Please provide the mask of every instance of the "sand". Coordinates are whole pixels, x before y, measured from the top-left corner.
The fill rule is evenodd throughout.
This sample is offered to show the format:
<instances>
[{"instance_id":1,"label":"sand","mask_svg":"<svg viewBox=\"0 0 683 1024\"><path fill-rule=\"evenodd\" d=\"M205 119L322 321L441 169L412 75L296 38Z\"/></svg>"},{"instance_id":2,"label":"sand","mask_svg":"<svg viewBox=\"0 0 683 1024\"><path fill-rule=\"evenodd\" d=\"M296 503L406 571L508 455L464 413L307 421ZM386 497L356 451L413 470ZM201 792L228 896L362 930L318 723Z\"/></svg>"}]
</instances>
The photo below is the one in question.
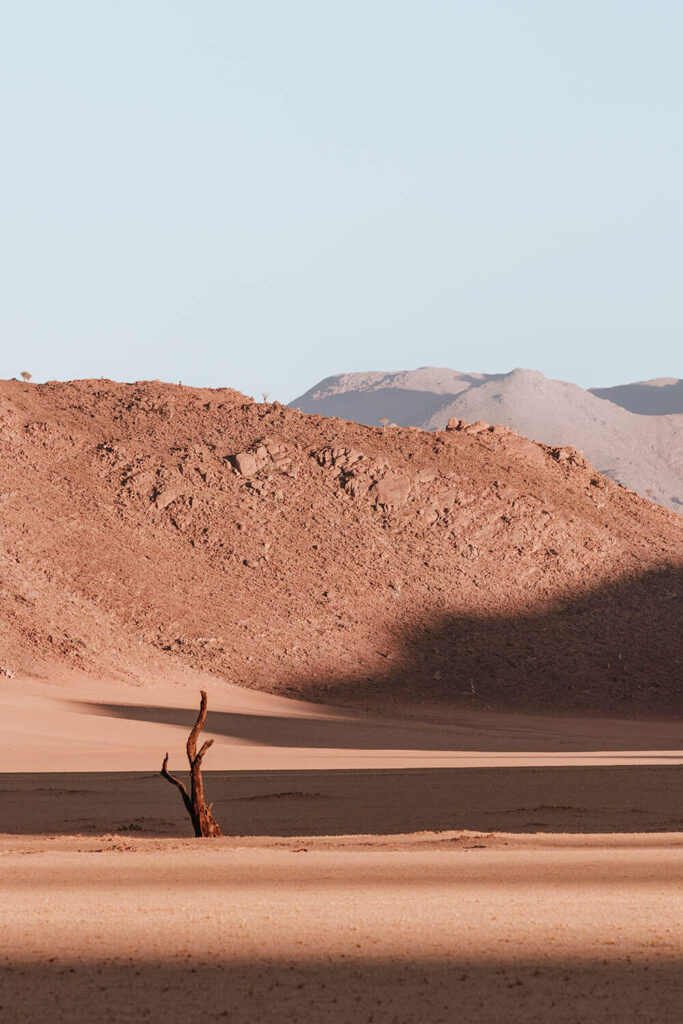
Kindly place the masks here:
<instances>
[{"instance_id":1,"label":"sand","mask_svg":"<svg viewBox=\"0 0 683 1024\"><path fill-rule=\"evenodd\" d=\"M215 740L206 769L240 770L325 768L330 769L448 767L597 766L638 764L667 765L683 763L683 724L679 719L643 721L602 717L508 713L430 704L392 705L385 714L307 702L237 687L203 674L178 682L152 681L144 685L131 685L103 678L58 672L46 679L26 676L0 677L0 772L145 771L158 769L165 751L170 751L170 768L183 767L186 735L197 714L200 685L210 693L206 734Z\"/></svg>"},{"instance_id":2,"label":"sand","mask_svg":"<svg viewBox=\"0 0 683 1024\"><path fill-rule=\"evenodd\" d=\"M94 381L36 386L0 382L0 963L3 974L0 1021L311 1021L679 1021L681 1001L681 738L680 517L612 484L573 452L550 449L507 433L383 431L255 403L234 392ZM186 734L196 715L200 686L210 694L204 784L225 838L194 840L178 791L158 774L166 750L172 772L184 771Z\"/></svg>"},{"instance_id":3,"label":"sand","mask_svg":"<svg viewBox=\"0 0 683 1024\"><path fill-rule=\"evenodd\" d=\"M258 841L155 841L106 837L94 841L55 839L4 842L1 932L4 1019L15 1021L311 1021L376 1021L673 1022L679 1020L683 985L680 921L683 910L683 834L640 837L566 837L466 836L450 833L378 840L359 837L340 843L313 839Z\"/></svg>"},{"instance_id":4,"label":"sand","mask_svg":"<svg viewBox=\"0 0 683 1024\"><path fill-rule=\"evenodd\" d=\"M185 737L197 705L195 688L162 682L145 688L65 676L47 681L28 678L5 680L0 688L0 860L3 884L0 899L0 1018L18 1022L162 1021L371 1022L465 1021L582 1022L679 1021L683 988L681 918L683 911L683 821L681 813L682 746L679 724L423 709L424 718L384 717L246 691L211 680L207 735L216 741L206 757L205 788L226 836L219 840L192 839L177 791L157 775L162 753L172 751L172 767L182 769Z\"/></svg>"}]
</instances>

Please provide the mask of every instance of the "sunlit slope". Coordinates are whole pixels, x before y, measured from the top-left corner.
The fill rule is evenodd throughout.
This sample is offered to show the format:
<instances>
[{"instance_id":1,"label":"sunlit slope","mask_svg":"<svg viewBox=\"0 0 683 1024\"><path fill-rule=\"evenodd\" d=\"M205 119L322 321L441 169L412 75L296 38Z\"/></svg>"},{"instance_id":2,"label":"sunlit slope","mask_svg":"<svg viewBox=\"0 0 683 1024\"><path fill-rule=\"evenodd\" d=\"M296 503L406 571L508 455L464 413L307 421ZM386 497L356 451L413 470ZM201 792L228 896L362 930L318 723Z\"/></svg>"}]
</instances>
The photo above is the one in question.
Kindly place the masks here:
<instances>
[{"instance_id":1,"label":"sunlit slope","mask_svg":"<svg viewBox=\"0 0 683 1024\"><path fill-rule=\"evenodd\" d=\"M345 703L377 699L469 701L520 708L588 708L616 714L680 709L682 519L604 478L572 449L538 445L502 428L437 432L377 428L300 413L276 404L258 404L231 390L201 391L153 382L126 385L97 380L34 386L12 381L0 384L0 669L43 673L52 665L136 679L196 666L243 686Z\"/></svg>"}]
</instances>

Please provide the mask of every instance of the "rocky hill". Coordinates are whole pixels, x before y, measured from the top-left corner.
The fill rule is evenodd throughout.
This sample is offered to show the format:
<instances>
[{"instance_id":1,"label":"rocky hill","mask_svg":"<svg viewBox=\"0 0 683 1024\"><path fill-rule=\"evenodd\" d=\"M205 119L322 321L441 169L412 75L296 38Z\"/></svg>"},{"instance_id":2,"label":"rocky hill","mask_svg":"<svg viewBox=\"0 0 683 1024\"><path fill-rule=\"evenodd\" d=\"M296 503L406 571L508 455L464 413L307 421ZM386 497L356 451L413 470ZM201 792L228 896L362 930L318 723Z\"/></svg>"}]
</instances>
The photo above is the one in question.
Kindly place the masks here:
<instances>
[{"instance_id":1,"label":"rocky hill","mask_svg":"<svg viewBox=\"0 0 683 1024\"><path fill-rule=\"evenodd\" d=\"M198 668L241 685L348 704L437 701L529 709L590 709L604 713L671 713L681 709L681 567L683 563L683 519L601 476L574 448L536 444L503 427L460 423L443 432L371 427L254 402L233 390L195 390L156 382L125 385L99 380L38 385L0 382L0 671L52 675L57 668L139 680Z\"/></svg>"},{"instance_id":2,"label":"rocky hill","mask_svg":"<svg viewBox=\"0 0 683 1024\"><path fill-rule=\"evenodd\" d=\"M588 391L566 382L549 380L535 370L516 369L510 373L489 375L459 373L446 369L427 367L407 372L345 374L323 380L291 404L302 411L341 417L375 426L383 416L403 426L412 424L427 429L442 429L451 417L505 424L521 434L551 445L572 445L580 449L601 472L657 502L683 512L683 381L661 380Z\"/></svg>"}]
</instances>

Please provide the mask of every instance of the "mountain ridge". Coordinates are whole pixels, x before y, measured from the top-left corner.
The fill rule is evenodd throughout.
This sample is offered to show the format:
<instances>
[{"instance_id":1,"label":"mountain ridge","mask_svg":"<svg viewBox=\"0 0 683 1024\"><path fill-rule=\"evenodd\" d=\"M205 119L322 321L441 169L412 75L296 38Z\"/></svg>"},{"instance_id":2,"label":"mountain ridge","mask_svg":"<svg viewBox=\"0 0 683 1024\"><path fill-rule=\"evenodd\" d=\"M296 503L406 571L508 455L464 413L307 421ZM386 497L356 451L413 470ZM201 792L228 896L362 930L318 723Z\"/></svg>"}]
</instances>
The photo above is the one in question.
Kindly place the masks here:
<instances>
[{"instance_id":1,"label":"mountain ridge","mask_svg":"<svg viewBox=\"0 0 683 1024\"><path fill-rule=\"evenodd\" d=\"M682 393L683 382L670 378L605 389L584 389L574 384L548 379L538 371L520 368L501 374L463 373L446 368L422 367L414 371L342 374L326 378L289 404L305 412L336 416L368 424L377 424L382 416L403 426L414 425L426 429L442 429L450 418L501 423L530 438L552 445L572 445L580 449L601 472L657 502L677 511L683 510L683 412L661 412L663 401L669 409ZM652 414L636 413L625 406L637 404L653 409Z\"/></svg>"}]
</instances>

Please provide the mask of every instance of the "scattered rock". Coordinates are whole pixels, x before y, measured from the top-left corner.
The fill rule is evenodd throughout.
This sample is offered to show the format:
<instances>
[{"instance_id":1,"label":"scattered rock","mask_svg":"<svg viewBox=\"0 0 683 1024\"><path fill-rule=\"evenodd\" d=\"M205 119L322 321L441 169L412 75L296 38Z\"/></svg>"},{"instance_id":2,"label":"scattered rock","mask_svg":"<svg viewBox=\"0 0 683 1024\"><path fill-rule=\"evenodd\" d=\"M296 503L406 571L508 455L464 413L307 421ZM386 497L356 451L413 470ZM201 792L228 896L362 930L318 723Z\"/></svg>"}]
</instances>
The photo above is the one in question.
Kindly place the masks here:
<instances>
[{"instance_id":1,"label":"scattered rock","mask_svg":"<svg viewBox=\"0 0 683 1024\"><path fill-rule=\"evenodd\" d=\"M587 461L581 452L571 446L551 448L551 455L559 462L566 462L579 468L585 469L588 465Z\"/></svg>"},{"instance_id":2,"label":"scattered rock","mask_svg":"<svg viewBox=\"0 0 683 1024\"><path fill-rule=\"evenodd\" d=\"M402 504L407 500L410 494L410 480L404 476L385 477L385 478L374 483L369 490L375 504L386 509L392 508Z\"/></svg>"},{"instance_id":3,"label":"scattered rock","mask_svg":"<svg viewBox=\"0 0 683 1024\"><path fill-rule=\"evenodd\" d=\"M182 493L182 489L176 486L171 485L157 491L154 499L156 507L161 510L166 508L180 497Z\"/></svg>"},{"instance_id":4,"label":"scattered rock","mask_svg":"<svg viewBox=\"0 0 683 1024\"><path fill-rule=\"evenodd\" d=\"M254 453L245 451L237 454L232 457L233 464L238 472L243 476L248 478L255 475L258 471L259 465L256 455Z\"/></svg>"}]
</instances>

